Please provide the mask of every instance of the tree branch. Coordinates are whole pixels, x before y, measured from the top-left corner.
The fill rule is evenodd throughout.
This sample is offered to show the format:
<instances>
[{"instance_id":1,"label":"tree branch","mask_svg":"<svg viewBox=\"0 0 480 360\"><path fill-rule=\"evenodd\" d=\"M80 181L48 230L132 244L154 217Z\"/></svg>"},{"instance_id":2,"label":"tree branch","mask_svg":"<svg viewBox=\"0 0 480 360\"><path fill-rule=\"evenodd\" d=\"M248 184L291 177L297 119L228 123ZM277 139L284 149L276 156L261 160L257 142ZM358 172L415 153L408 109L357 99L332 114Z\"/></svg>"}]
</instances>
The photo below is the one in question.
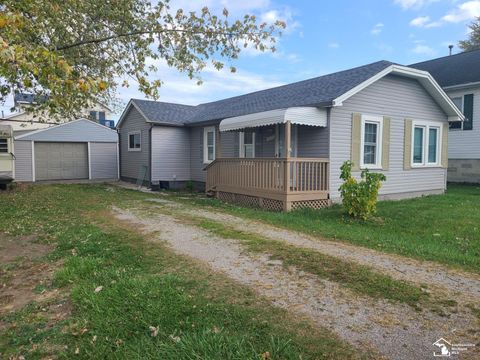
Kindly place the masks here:
<instances>
[{"instance_id":1,"label":"tree branch","mask_svg":"<svg viewBox=\"0 0 480 360\"><path fill-rule=\"evenodd\" d=\"M100 43L111 40L126 37L142 35L151 34L158 34L172 32L176 32L185 33L190 35L199 34L203 34L207 32L207 31L196 31L180 29L166 29L161 31L151 30L140 30L134 31L127 33L116 34L95 39L91 39L87 40L79 41L75 43L53 48L54 51L62 51L70 49L76 47L92 44ZM208 30L208 32L214 35L222 35L237 36L241 34L241 33L224 32L218 31L213 32Z\"/></svg>"}]
</instances>

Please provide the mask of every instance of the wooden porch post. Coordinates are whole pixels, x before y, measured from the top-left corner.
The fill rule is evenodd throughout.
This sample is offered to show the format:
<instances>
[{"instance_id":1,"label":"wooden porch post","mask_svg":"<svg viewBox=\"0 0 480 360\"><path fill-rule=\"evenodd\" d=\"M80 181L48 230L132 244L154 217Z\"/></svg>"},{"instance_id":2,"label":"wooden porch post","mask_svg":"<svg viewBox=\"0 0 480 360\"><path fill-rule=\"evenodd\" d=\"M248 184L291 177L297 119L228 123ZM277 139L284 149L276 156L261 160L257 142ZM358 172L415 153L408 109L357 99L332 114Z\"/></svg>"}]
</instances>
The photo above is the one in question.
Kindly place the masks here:
<instances>
[{"instance_id":1,"label":"wooden porch post","mask_svg":"<svg viewBox=\"0 0 480 360\"><path fill-rule=\"evenodd\" d=\"M215 138L215 159L221 158L221 134L219 129L219 125L214 128L216 129Z\"/></svg>"},{"instance_id":2,"label":"wooden porch post","mask_svg":"<svg viewBox=\"0 0 480 360\"><path fill-rule=\"evenodd\" d=\"M291 145L291 122L287 121L285 124L285 138L284 142L285 148L285 156L286 160L284 164L284 190L286 194L284 204L284 211L291 211L291 202L289 198L290 188L290 167Z\"/></svg>"}]
</instances>

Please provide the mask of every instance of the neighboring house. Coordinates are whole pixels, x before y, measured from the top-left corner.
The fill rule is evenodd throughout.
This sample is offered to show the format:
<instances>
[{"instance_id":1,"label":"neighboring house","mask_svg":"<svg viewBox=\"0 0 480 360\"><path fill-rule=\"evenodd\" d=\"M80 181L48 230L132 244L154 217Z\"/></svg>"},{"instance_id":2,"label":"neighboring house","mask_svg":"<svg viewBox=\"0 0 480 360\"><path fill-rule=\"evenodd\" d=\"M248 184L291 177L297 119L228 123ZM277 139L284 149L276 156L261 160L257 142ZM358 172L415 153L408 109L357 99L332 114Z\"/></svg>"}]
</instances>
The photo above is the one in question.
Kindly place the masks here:
<instances>
[{"instance_id":1,"label":"neighboring house","mask_svg":"<svg viewBox=\"0 0 480 360\"><path fill-rule=\"evenodd\" d=\"M465 116L465 122L451 122L449 133L449 158L448 181L455 182L480 183L480 50L475 50L411 65L412 67L430 72L430 73L442 87Z\"/></svg>"},{"instance_id":2,"label":"neighboring house","mask_svg":"<svg viewBox=\"0 0 480 360\"><path fill-rule=\"evenodd\" d=\"M13 126L14 131L31 130L36 130L50 127L58 124L58 122L50 118L46 115L38 114L33 114L26 110L44 100L36 98L33 94L14 94L14 106L15 110L12 114L4 115L2 113L2 118L0 118L0 124ZM116 127L113 120L107 120L111 115L111 108L99 103L97 103L81 111L81 117L92 119L99 123L112 129Z\"/></svg>"},{"instance_id":3,"label":"neighboring house","mask_svg":"<svg viewBox=\"0 0 480 360\"><path fill-rule=\"evenodd\" d=\"M305 207L323 207L334 201L339 201L340 167L345 160L353 160L356 177L364 167L383 172L387 178L380 193L383 198L396 199L444 192L446 184L448 122L464 119L461 113L429 73L383 61L275 88L196 106L192 106L131 99L117 124L120 137L120 177L135 182L139 177L153 187L180 187L191 181L222 199L275 210L287 210Z\"/></svg>"},{"instance_id":4,"label":"neighboring house","mask_svg":"<svg viewBox=\"0 0 480 360\"><path fill-rule=\"evenodd\" d=\"M87 119L79 119L70 122L39 130L27 132L23 131L14 133L14 177L16 182L32 182L49 180L53 181L64 180L118 180L118 134L113 130Z\"/></svg>"},{"instance_id":5,"label":"neighboring house","mask_svg":"<svg viewBox=\"0 0 480 360\"><path fill-rule=\"evenodd\" d=\"M0 125L0 189L5 188L6 184L10 183L13 179L14 173L13 136L13 130L11 126L4 125Z\"/></svg>"}]
</instances>

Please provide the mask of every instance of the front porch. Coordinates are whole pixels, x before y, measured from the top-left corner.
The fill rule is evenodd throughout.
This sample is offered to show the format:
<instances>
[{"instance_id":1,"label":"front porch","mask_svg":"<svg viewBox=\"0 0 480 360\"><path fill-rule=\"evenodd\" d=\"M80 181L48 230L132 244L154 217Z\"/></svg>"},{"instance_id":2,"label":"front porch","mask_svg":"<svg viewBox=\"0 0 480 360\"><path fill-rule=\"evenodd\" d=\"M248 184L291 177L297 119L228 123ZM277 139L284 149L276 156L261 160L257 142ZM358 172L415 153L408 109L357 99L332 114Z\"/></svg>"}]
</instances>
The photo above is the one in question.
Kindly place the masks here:
<instances>
[{"instance_id":1,"label":"front porch","mask_svg":"<svg viewBox=\"0 0 480 360\"><path fill-rule=\"evenodd\" d=\"M322 208L330 205L329 194L329 157L311 157L312 154L324 155L319 148L328 149L328 144L319 144L311 139L319 137L321 127L325 130L326 122L323 118L316 124L310 116L308 124L295 119L290 111L289 116L294 121L286 120L285 113L278 115L279 119L272 124L272 117L267 114L257 114L260 121L243 117L226 119L215 129L215 159L205 167L206 173L206 191L222 200L237 203L244 206L263 208L274 211L288 211L301 208ZM222 135L229 132L229 140L238 139L238 147L233 151L227 151L229 156L222 156ZM274 144L269 145L263 139L274 139ZM269 118L270 124L260 123L265 118ZM305 150L304 143L308 143L309 147ZM263 151L254 151L260 147ZM297 107L296 111L301 114Z\"/></svg>"}]
</instances>

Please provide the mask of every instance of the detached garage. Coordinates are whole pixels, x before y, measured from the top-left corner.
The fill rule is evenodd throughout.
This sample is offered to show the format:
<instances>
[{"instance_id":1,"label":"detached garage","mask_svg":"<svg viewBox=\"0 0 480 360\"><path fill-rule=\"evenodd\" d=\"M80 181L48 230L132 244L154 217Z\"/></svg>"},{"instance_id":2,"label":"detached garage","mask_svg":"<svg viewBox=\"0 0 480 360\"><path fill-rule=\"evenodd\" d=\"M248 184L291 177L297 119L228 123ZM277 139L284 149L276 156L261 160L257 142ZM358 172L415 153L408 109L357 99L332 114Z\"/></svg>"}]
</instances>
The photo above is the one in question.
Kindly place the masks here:
<instances>
[{"instance_id":1,"label":"detached garage","mask_svg":"<svg viewBox=\"0 0 480 360\"><path fill-rule=\"evenodd\" d=\"M118 179L118 134L113 130L87 119L80 119L74 121L44 129L16 135L14 144L15 158L15 181L22 182L72 180L113 180Z\"/></svg>"}]
</instances>

